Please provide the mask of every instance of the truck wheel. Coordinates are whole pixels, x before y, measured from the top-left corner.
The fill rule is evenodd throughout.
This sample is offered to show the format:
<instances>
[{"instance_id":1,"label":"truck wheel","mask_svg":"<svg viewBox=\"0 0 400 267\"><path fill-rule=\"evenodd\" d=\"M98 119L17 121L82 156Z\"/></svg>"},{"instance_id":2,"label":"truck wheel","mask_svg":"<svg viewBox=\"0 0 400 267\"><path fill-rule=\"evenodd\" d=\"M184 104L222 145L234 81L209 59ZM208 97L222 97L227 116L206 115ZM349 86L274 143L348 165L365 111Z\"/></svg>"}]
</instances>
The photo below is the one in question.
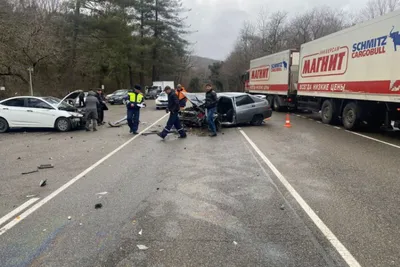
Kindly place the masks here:
<instances>
[{"instance_id":1,"label":"truck wheel","mask_svg":"<svg viewBox=\"0 0 400 267\"><path fill-rule=\"evenodd\" d=\"M273 108L274 110L279 112L280 110L281 112L282 108L280 104L280 101L279 96L275 96L273 102Z\"/></svg>"},{"instance_id":2,"label":"truck wheel","mask_svg":"<svg viewBox=\"0 0 400 267\"><path fill-rule=\"evenodd\" d=\"M345 129L350 130L354 130L358 127L360 123L360 119L361 111L359 107L356 103L352 102L349 102L345 107L343 111L342 120Z\"/></svg>"},{"instance_id":3,"label":"truck wheel","mask_svg":"<svg viewBox=\"0 0 400 267\"><path fill-rule=\"evenodd\" d=\"M321 108L321 118L323 123L328 124L333 124L337 123L338 116L337 116L335 108L331 100L325 100Z\"/></svg>"},{"instance_id":4,"label":"truck wheel","mask_svg":"<svg viewBox=\"0 0 400 267\"><path fill-rule=\"evenodd\" d=\"M9 126L8 122L5 119L1 118L0 119L0 133L4 133L8 131L9 130Z\"/></svg>"}]
</instances>

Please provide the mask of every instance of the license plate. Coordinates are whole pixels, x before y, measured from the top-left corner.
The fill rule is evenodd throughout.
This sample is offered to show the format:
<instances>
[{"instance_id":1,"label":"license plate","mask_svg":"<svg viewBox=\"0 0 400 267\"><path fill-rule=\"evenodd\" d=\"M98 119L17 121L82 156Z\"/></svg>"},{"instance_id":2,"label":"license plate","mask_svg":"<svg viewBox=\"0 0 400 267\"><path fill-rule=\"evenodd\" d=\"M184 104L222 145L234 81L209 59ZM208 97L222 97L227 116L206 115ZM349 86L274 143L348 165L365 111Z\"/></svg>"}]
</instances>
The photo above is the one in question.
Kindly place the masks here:
<instances>
[{"instance_id":1,"label":"license plate","mask_svg":"<svg viewBox=\"0 0 400 267\"><path fill-rule=\"evenodd\" d=\"M73 121L76 122L80 122L82 120L79 118L73 118Z\"/></svg>"}]
</instances>

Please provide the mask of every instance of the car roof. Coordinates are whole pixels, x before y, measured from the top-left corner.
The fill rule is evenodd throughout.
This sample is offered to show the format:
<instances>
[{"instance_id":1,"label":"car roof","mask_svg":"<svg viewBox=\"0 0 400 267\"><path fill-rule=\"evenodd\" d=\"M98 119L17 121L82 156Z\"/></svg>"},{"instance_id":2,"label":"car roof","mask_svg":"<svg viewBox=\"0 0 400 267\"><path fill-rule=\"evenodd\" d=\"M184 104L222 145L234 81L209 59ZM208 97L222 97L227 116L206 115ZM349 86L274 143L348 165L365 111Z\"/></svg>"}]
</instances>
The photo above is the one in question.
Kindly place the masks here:
<instances>
[{"instance_id":1,"label":"car roof","mask_svg":"<svg viewBox=\"0 0 400 267\"><path fill-rule=\"evenodd\" d=\"M235 92L228 92L226 93L217 93L218 96L221 97L219 96L230 97L236 97L245 95L249 95L247 93Z\"/></svg>"},{"instance_id":2,"label":"car roof","mask_svg":"<svg viewBox=\"0 0 400 267\"><path fill-rule=\"evenodd\" d=\"M16 96L8 98L1 100L0 99L0 103L3 102L7 101L8 100L23 98L34 98L38 99L43 100L43 97L33 96Z\"/></svg>"}]
</instances>

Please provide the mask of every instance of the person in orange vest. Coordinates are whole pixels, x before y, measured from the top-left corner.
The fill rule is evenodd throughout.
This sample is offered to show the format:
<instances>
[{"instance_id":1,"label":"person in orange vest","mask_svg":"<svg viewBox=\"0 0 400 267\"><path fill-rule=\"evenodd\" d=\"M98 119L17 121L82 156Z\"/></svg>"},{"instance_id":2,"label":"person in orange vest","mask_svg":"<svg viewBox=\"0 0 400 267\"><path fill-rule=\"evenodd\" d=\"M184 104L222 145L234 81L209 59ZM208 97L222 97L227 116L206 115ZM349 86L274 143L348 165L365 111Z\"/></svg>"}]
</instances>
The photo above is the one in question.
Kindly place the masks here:
<instances>
[{"instance_id":1,"label":"person in orange vest","mask_svg":"<svg viewBox=\"0 0 400 267\"><path fill-rule=\"evenodd\" d=\"M184 109L186 105L187 99L185 95L183 94L187 92L184 87L180 84L177 85L176 93L178 97L180 109Z\"/></svg>"}]
</instances>

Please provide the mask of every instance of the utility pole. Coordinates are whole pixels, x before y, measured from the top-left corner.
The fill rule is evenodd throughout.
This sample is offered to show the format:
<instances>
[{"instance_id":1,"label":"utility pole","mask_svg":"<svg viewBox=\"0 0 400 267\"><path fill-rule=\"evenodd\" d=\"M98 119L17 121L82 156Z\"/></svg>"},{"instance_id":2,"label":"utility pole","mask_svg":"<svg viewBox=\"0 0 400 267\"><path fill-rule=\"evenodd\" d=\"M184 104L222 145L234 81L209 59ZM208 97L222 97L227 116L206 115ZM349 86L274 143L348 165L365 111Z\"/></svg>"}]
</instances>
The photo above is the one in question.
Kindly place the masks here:
<instances>
[{"instance_id":1,"label":"utility pole","mask_svg":"<svg viewBox=\"0 0 400 267\"><path fill-rule=\"evenodd\" d=\"M32 72L34 71L33 67L29 67L28 69L29 75L30 89L30 93L32 97L33 95L33 91L32 76Z\"/></svg>"}]
</instances>

